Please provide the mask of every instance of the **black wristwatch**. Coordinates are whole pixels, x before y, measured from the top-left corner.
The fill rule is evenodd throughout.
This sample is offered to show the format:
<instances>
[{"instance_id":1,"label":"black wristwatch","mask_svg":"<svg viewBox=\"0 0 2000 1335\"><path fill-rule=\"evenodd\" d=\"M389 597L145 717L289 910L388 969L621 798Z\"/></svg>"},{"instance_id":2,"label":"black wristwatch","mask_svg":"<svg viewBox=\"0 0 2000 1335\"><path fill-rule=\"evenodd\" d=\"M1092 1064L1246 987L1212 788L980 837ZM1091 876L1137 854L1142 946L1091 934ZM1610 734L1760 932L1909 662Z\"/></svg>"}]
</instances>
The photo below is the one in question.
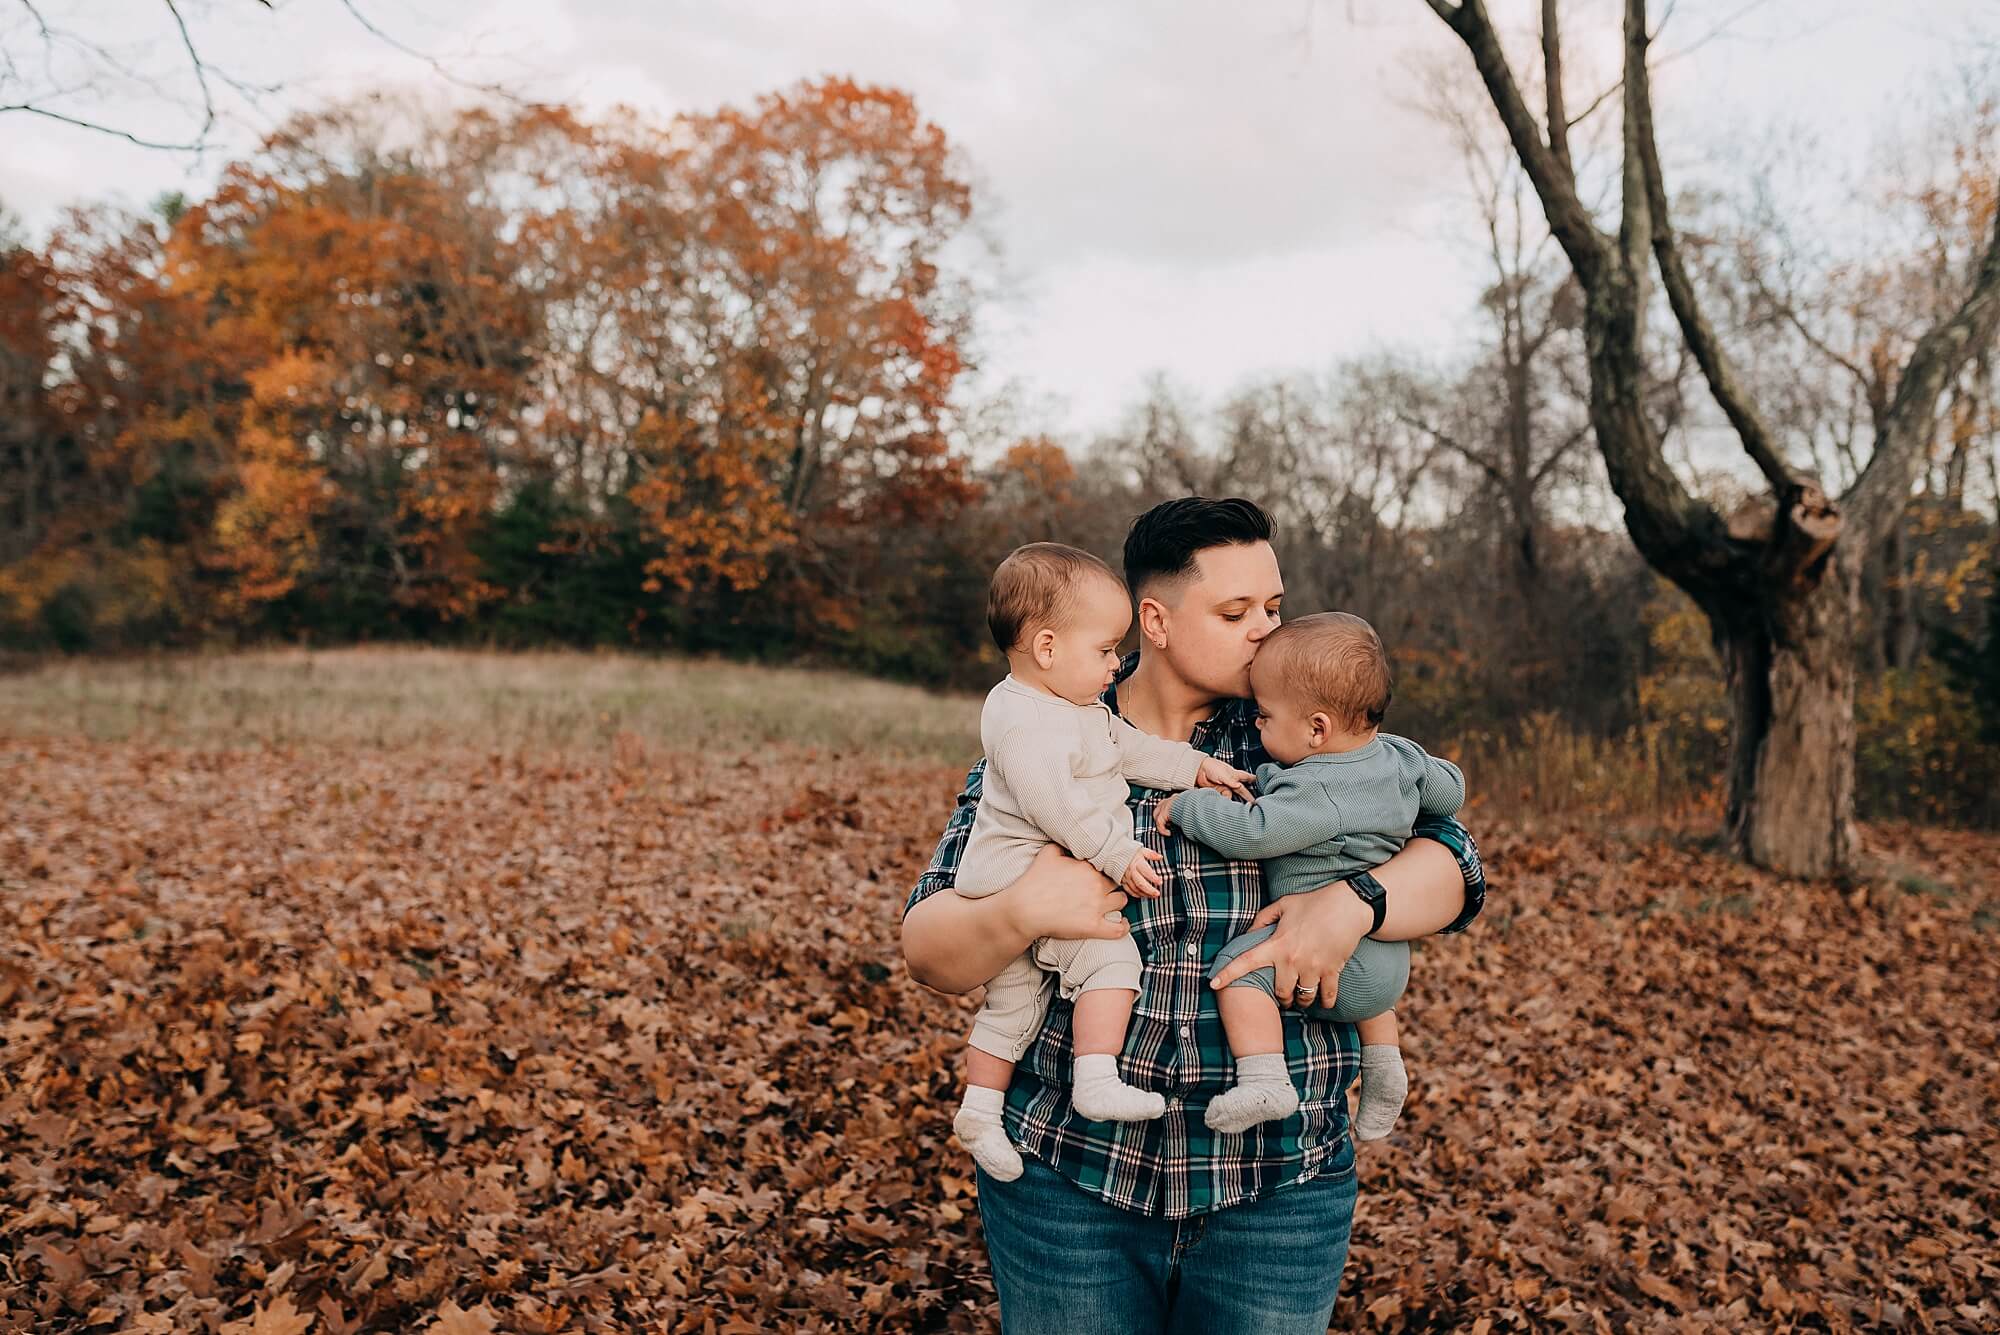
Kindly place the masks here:
<instances>
[{"instance_id":1,"label":"black wristwatch","mask_svg":"<svg viewBox=\"0 0 2000 1335\"><path fill-rule=\"evenodd\" d=\"M1352 874L1345 879L1352 891L1372 910L1373 920L1369 936L1382 928L1386 914L1386 888L1370 873L1364 870Z\"/></svg>"}]
</instances>

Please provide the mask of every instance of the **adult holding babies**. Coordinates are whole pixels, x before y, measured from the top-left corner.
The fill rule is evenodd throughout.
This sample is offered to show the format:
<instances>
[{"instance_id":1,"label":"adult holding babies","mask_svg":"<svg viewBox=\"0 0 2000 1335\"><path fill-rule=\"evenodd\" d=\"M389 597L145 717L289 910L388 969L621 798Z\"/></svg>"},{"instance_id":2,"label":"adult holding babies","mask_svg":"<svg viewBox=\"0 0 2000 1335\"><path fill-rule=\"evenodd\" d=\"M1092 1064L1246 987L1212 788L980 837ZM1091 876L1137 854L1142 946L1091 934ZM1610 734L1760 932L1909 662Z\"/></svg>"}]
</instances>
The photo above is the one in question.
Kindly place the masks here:
<instances>
[{"instance_id":1,"label":"adult holding babies","mask_svg":"<svg viewBox=\"0 0 2000 1335\"><path fill-rule=\"evenodd\" d=\"M974 766L933 859L906 903L902 942L913 977L944 992L967 992L992 979L1041 940L1131 939L1144 963L1118 1061L1132 1087L1160 1095L1161 1114L1136 1121L1093 1121L1075 1108L1075 1003L1053 998L1003 1094L1002 1126L1026 1167L1011 1183L980 1171L980 1208L1006 1332L1323 1331L1334 1304L1352 1225L1356 1167L1345 1099L1361 1063L1356 1029L1306 1008L1334 1000L1361 939L1397 942L1465 927L1483 906L1484 884L1474 843L1454 818L1421 815L1403 849L1369 874L1267 902L1262 867L1153 828L1159 790L1139 790L1129 803L1132 836L1164 857L1160 897L1130 899L1101 869L1046 844L1013 882L982 898L952 892L981 799L984 762ZM1154 738L1182 742L1240 772L1268 764L1250 698L1250 665L1280 618L1283 590L1268 517L1249 500L1189 497L1158 505L1135 519L1124 550L1125 579L1136 602L1141 647L1121 665L1101 701L1113 715ZM1233 1065L1213 990L1268 966L1281 1011L1282 1053L1300 1104L1289 1116L1225 1133L1206 1123L1207 1106L1233 1085ZM1210 979L1210 966L1231 940L1266 924L1277 929Z\"/></svg>"}]
</instances>

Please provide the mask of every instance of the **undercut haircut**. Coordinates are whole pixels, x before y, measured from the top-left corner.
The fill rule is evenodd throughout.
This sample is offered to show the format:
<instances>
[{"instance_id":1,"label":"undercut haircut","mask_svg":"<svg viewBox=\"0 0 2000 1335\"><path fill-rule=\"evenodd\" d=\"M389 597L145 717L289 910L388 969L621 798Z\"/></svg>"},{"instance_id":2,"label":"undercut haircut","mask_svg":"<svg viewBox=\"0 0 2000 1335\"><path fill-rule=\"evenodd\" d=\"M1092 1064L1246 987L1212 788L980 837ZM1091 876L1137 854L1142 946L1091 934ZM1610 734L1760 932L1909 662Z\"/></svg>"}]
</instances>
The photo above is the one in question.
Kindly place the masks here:
<instances>
[{"instance_id":1,"label":"undercut haircut","mask_svg":"<svg viewBox=\"0 0 2000 1335\"><path fill-rule=\"evenodd\" d=\"M1392 679L1388 660L1378 635L1366 620L1348 613L1330 612L1310 615L1283 622L1266 637L1258 651L1257 662L1273 656L1284 691L1309 711L1322 711L1354 730L1381 726L1392 699Z\"/></svg>"},{"instance_id":2,"label":"undercut haircut","mask_svg":"<svg viewBox=\"0 0 2000 1335\"><path fill-rule=\"evenodd\" d=\"M1039 542L1018 547L997 566L989 586L987 621L995 642L1003 653L1015 651L1028 628L1045 626L1061 629L1073 612L1079 592L1087 579L1102 577L1123 591L1124 584L1105 562L1086 551L1059 543Z\"/></svg>"},{"instance_id":3,"label":"undercut haircut","mask_svg":"<svg viewBox=\"0 0 2000 1335\"><path fill-rule=\"evenodd\" d=\"M1242 497L1210 498L1195 496L1161 502L1135 518L1124 543L1123 562L1126 583L1136 596L1143 597L1160 584L1182 580L1195 573L1197 553L1213 547L1271 542L1274 529L1269 515L1255 503Z\"/></svg>"}]
</instances>

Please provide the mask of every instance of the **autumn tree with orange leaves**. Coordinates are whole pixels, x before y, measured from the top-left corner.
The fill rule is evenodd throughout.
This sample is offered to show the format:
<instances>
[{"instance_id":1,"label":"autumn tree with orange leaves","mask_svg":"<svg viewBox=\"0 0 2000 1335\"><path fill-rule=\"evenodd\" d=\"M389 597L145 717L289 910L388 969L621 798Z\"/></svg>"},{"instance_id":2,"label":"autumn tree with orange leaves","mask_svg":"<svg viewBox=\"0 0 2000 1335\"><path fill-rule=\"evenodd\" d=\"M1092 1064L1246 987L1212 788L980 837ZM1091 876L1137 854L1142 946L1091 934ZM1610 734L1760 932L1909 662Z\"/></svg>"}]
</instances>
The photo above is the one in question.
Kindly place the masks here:
<instances>
[{"instance_id":1,"label":"autumn tree with orange leaves","mask_svg":"<svg viewBox=\"0 0 2000 1335\"><path fill-rule=\"evenodd\" d=\"M536 487L554 516L536 546L552 559L596 545L636 543L644 572L630 599L672 608L761 589L788 618L835 629L855 627L884 564L880 533L943 520L976 493L949 441L971 301L940 255L969 222L972 196L944 137L903 94L831 79L663 128L626 116L591 126L563 110L468 111L442 127L414 122L408 109L375 100L300 117L226 174L212 197L161 217L77 216L42 255L11 251L0 382L32 403L36 443L9 466L33 476L0 592L17 624L141 552L172 556L157 600L193 625L332 624L349 632L451 622L509 594L483 576L479 544L494 514ZM38 393L56 340L70 350L68 378Z\"/></svg>"},{"instance_id":2,"label":"autumn tree with orange leaves","mask_svg":"<svg viewBox=\"0 0 2000 1335\"><path fill-rule=\"evenodd\" d=\"M777 573L810 616L851 621L878 565L868 557L883 533L939 517L971 497L962 462L948 447L952 392L963 365L960 346L971 317L965 291L942 277L939 255L970 219L971 195L938 128L922 121L907 95L830 81L761 99L754 109L690 122L676 163L684 179L703 183L682 223L697 255L698 296L716 364L698 383L705 393L660 404L641 424L638 439L648 467L630 494L662 548L650 567L655 579L688 587L696 570L690 554L729 549L736 559L719 574L740 590Z\"/></svg>"},{"instance_id":3,"label":"autumn tree with orange leaves","mask_svg":"<svg viewBox=\"0 0 2000 1335\"><path fill-rule=\"evenodd\" d=\"M230 170L217 194L180 220L169 248L173 278L204 313L210 337L235 352L245 392L238 406L235 486L216 515L212 560L229 575L228 602L238 610L290 594L304 581L330 582L393 608L418 608L447 619L468 614L495 591L480 578L470 543L500 495L509 458L524 446L519 419L539 334L536 293L515 283L504 214L477 195L477 181L449 134L404 153L381 153L370 144L366 117L350 111L303 119L267 147L265 163Z\"/></svg>"}]
</instances>

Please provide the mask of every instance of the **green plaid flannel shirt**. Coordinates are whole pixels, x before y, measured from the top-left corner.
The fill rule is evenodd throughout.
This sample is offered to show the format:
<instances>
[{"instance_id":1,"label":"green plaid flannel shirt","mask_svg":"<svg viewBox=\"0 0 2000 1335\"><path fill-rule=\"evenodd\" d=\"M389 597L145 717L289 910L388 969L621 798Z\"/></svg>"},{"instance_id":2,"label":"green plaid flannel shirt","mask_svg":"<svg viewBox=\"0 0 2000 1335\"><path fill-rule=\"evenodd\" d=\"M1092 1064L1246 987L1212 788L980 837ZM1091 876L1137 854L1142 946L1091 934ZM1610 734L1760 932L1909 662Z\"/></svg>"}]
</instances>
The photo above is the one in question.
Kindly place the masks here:
<instances>
[{"instance_id":1,"label":"green plaid flannel shirt","mask_svg":"<svg viewBox=\"0 0 2000 1335\"><path fill-rule=\"evenodd\" d=\"M1177 833L1168 839L1154 829L1152 812L1160 793L1134 788L1130 800L1137 838L1166 856L1171 867L1166 892L1158 899L1133 898L1125 911L1145 966L1120 1065L1128 1082L1166 1095L1167 1111L1158 1120L1124 1123L1087 1121L1070 1104L1072 1005L1055 997L1040 1035L1017 1068L1005 1102L1009 1134L1018 1146L1107 1203L1140 1213L1178 1219L1254 1200L1292 1183L1354 1171L1344 1092L1359 1072L1359 1040L1354 1026L1311 1019L1290 1008L1284 1011L1285 1052L1302 1103L1294 1116L1237 1134L1214 1133L1202 1121L1207 1102L1230 1085L1234 1067L1206 971L1224 943L1246 930L1266 901L1259 863L1229 859ZM1233 699L1196 728L1190 742L1198 749L1250 772L1269 760L1255 727L1253 702ZM974 764L931 862L911 892L903 911L951 887L975 816L985 763ZM1412 835L1440 841L1455 854L1466 881L1465 907L1446 932L1462 931L1483 907L1485 884L1475 843L1455 819L1420 817ZM1121 681L1137 664L1132 654L1118 674ZM1103 699L1116 712L1115 686Z\"/></svg>"}]
</instances>

